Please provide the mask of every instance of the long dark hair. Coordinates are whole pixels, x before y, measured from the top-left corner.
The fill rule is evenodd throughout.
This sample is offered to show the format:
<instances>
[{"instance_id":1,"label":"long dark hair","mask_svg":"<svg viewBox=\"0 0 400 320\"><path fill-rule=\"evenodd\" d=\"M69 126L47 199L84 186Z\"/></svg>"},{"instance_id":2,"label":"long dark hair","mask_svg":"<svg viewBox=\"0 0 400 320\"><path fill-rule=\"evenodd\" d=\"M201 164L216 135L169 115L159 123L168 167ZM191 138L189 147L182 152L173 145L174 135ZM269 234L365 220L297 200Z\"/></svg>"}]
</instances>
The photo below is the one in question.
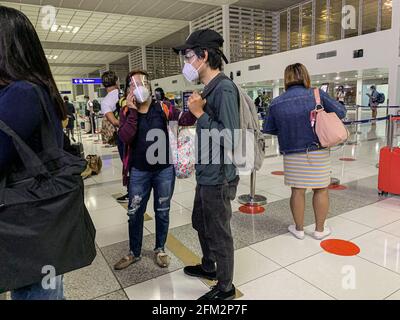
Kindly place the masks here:
<instances>
[{"instance_id":1,"label":"long dark hair","mask_svg":"<svg viewBox=\"0 0 400 320\"><path fill-rule=\"evenodd\" d=\"M62 99L52 75L51 70L38 36L32 24L26 16L20 11L0 5L0 83L7 85L16 81L28 81L41 86L46 89L51 98L56 110L58 117L62 120L66 119L66 111Z\"/></svg>"}]
</instances>

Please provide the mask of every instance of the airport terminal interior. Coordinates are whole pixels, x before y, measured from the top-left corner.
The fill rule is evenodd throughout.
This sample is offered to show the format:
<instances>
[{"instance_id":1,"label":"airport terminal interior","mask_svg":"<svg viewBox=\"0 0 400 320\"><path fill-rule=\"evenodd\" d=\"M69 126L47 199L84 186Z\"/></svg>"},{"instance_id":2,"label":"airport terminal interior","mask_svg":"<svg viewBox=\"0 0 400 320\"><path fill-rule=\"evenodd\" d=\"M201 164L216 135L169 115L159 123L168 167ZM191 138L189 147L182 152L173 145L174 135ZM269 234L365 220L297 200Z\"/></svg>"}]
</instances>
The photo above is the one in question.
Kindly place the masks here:
<instances>
[{"instance_id":1,"label":"airport terminal interior","mask_svg":"<svg viewBox=\"0 0 400 320\"><path fill-rule=\"evenodd\" d=\"M306 192L305 225L305 240L296 239L287 229L293 222L290 204L291 188L285 185L283 160L277 137L265 133L266 151L262 168L251 177L245 174L241 177L236 198L232 203L233 213L231 223L235 252L234 282L237 300L400 300L400 191L380 190L378 186L381 165L380 152L385 146L400 147L400 121L395 121L400 112L400 0L120 0L62 0L54 1L32 0L1 0L0 5L19 9L31 20L39 36L61 95L68 96L76 110L74 140L82 142L85 155L98 155L103 165L100 172L85 176L85 203L96 228L96 257L92 265L64 275L65 299L73 300L195 300L210 290L214 282L186 276L182 268L201 262L202 252L197 233L191 224L197 177L177 179L170 209L170 220L166 251L172 260L167 268L161 268L154 262L155 226L154 200L151 194L145 215L142 260L119 272L113 267L129 250L127 204L116 201L127 192L122 183L122 163L116 146L104 144L101 132L103 116L100 109L94 118L86 116L86 96L101 103L106 94L100 78L105 71L114 71L120 80L120 90L124 90L126 77L130 70L143 69L149 73L153 90L160 87L177 108L186 108L188 93L203 89L201 85L187 82L183 77L181 60L172 48L182 44L196 30L210 28L220 33L225 41L222 50L229 60L222 70L254 100L260 96L259 118L261 128L268 117L270 103L285 91L284 70L290 64L299 62L305 65L310 73L312 86L320 88L336 99L339 86L343 88L347 114L344 120L350 134L346 144L331 148L331 184L329 188L330 205L327 223L333 233L321 242L309 236L315 229L311 189ZM267 200L258 207L260 212L248 212L240 199L241 195L251 195L253 191ZM368 95L372 85L385 97L374 116ZM400 181L400 169L393 172L394 180ZM10 293L4 293L0 299L11 299ZM91 132L94 120L97 130ZM48 17L53 11L55 20Z\"/></svg>"}]
</instances>

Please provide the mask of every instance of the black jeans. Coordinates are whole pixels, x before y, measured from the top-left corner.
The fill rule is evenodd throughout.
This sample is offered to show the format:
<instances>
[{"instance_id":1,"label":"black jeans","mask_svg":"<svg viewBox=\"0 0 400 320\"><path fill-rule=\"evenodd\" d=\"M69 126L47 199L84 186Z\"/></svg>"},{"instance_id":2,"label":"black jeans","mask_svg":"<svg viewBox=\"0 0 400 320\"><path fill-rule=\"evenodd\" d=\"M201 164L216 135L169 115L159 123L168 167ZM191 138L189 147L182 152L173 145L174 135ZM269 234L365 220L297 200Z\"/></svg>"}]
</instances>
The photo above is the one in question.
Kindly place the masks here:
<instances>
[{"instance_id":1,"label":"black jeans","mask_svg":"<svg viewBox=\"0 0 400 320\"><path fill-rule=\"evenodd\" d=\"M90 133L95 134L96 132L96 116L95 114L91 114L89 118L90 124L90 129L91 127Z\"/></svg>"},{"instance_id":2,"label":"black jeans","mask_svg":"<svg viewBox=\"0 0 400 320\"><path fill-rule=\"evenodd\" d=\"M226 292L232 289L232 284L234 272L234 247L230 224L232 216L232 212L231 201L235 200L239 178L237 177L234 181L221 185L213 186L197 185L193 213L192 217L193 227L198 233L199 239L203 254L202 263L203 269L208 272L214 272L216 269L219 289Z\"/></svg>"}]
</instances>

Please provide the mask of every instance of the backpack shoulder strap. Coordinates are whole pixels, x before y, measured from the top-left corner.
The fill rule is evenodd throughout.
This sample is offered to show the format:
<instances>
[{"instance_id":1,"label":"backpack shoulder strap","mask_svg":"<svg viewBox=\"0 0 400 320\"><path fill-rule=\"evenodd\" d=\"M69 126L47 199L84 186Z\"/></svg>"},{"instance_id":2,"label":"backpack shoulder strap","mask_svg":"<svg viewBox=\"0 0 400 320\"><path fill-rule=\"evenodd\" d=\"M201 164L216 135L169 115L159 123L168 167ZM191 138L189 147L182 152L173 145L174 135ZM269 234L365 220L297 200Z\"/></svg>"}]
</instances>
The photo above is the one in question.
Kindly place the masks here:
<instances>
[{"instance_id":1,"label":"backpack shoulder strap","mask_svg":"<svg viewBox=\"0 0 400 320\"><path fill-rule=\"evenodd\" d=\"M171 111L169 107L163 102L162 101L161 106L163 111L166 117L167 121L169 120L170 112Z\"/></svg>"},{"instance_id":2,"label":"backpack shoulder strap","mask_svg":"<svg viewBox=\"0 0 400 320\"><path fill-rule=\"evenodd\" d=\"M205 88L202 94L202 98L205 99L213 92L222 81L227 79L230 80L232 80L225 75L226 74L221 73L208 84Z\"/></svg>"},{"instance_id":3,"label":"backpack shoulder strap","mask_svg":"<svg viewBox=\"0 0 400 320\"><path fill-rule=\"evenodd\" d=\"M163 102L156 102L156 106L155 107L157 108L158 112L161 112L164 118L167 123L169 122L169 118L170 114L172 111L168 106L168 105Z\"/></svg>"},{"instance_id":4,"label":"backpack shoulder strap","mask_svg":"<svg viewBox=\"0 0 400 320\"><path fill-rule=\"evenodd\" d=\"M223 80L228 80L232 82L235 86L236 87L238 96L237 96L239 108L240 108L241 100L240 88L233 82L233 80L228 77L223 73L220 73L216 78L212 80L202 93L202 98L205 99L214 91ZM217 110L214 110L210 107L207 108L207 105L205 110L214 120L218 118L217 114Z\"/></svg>"}]
</instances>

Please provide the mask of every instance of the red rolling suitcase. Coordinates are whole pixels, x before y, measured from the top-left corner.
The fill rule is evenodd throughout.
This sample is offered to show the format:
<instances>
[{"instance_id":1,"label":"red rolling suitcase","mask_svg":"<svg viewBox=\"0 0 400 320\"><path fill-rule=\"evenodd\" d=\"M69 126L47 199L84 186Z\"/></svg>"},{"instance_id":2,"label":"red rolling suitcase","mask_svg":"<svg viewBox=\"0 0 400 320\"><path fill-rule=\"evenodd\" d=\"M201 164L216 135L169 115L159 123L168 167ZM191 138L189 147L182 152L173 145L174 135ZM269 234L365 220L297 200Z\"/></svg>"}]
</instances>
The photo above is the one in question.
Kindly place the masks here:
<instances>
[{"instance_id":1,"label":"red rolling suitcase","mask_svg":"<svg viewBox=\"0 0 400 320\"><path fill-rule=\"evenodd\" d=\"M391 116L389 119L388 136L388 146L382 148L380 154L379 171L378 188L381 194L391 194L400 195L400 148L396 147L396 148L393 147L394 131L394 124L396 121L400 121L400 117L395 117Z\"/></svg>"}]
</instances>

